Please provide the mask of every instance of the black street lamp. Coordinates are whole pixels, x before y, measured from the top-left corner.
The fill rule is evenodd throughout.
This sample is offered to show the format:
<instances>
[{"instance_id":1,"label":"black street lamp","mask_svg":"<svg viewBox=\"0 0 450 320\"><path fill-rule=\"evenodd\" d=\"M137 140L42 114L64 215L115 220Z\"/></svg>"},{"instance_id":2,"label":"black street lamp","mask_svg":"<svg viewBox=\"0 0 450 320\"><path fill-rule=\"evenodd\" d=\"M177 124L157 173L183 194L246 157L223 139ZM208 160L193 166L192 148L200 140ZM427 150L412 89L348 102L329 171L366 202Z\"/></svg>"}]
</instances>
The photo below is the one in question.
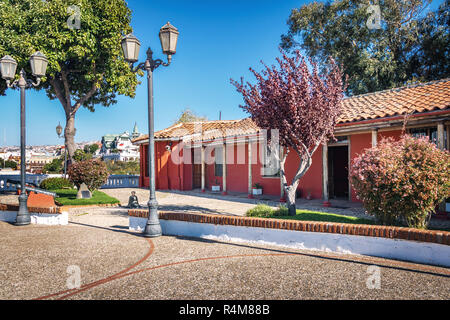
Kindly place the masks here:
<instances>
[{"instance_id":1,"label":"black street lamp","mask_svg":"<svg viewBox=\"0 0 450 320\"><path fill-rule=\"evenodd\" d=\"M64 178L66 178L67 156L67 148L65 143L64 148ZM61 138L62 131L63 129L59 122L59 124L56 128L56 132L59 138Z\"/></svg>"},{"instance_id":2,"label":"black street lamp","mask_svg":"<svg viewBox=\"0 0 450 320\"><path fill-rule=\"evenodd\" d=\"M19 88L20 92L20 104L21 142L21 165L20 163L21 177L20 188L21 192L19 196L19 209L16 220L15 225L27 225L31 223L31 218L27 206L28 197L26 193L26 161L25 138L26 134L25 127L25 89L38 86L46 72L48 61L45 56L41 52L37 52L30 57L30 63L33 75L38 80L34 82L30 79L26 79L26 74L24 70L21 70L19 79L14 81L17 66L17 62L11 57L7 55L0 60L0 69L2 77L6 82L8 88L14 89Z\"/></svg>"},{"instance_id":3,"label":"black street lamp","mask_svg":"<svg viewBox=\"0 0 450 320\"><path fill-rule=\"evenodd\" d=\"M170 65L171 61L172 55L176 53L176 46L179 33L177 29L168 22L168 23L161 28L159 34L163 53L167 55L167 63L159 59L154 60L152 50L148 47L146 61L133 68L133 64L138 61L140 47L141 45L138 39L131 34L124 37L121 42L122 47L125 59L130 65L132 71L136 73L140 70L147 71L148 89L148 116L149 138L148 166L149 168L149 184L150 194L148 203L149 213L147 223L142 235L149 237L157 237L162 235L157 209L158 205L155 192L155 172L154 131L153 91L153 71L161 65L166 67Z\"/></svg>"}]
</instances>

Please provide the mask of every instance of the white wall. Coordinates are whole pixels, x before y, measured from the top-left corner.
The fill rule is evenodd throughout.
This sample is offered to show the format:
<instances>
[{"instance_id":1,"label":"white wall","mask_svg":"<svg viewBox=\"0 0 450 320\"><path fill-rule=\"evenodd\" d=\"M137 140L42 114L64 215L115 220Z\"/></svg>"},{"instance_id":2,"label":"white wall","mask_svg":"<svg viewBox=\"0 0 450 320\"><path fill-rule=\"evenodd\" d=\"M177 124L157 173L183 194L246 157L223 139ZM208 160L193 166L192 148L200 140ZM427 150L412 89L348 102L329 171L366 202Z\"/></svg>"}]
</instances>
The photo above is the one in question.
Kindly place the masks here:
<instances>
[{"instance_id":1,"label":"white wall","mask_svg":"<svg viewBox=\"0 0 450 320\"><path fill-rule=\"evenodd\" d=\"M30 213L31 219L31 224L50 225L68 225L68 212L63 212L60 214L56 214L34 213ZM2 221L14 223L16 221L17 211L0 211L0 221Z\"/></svg>"},{"instance_id":2,"label":"white wall","mask_svg":"<svg viewBox=\"0 0 450 320\"><path fill-rule=\"evenodd\" d=\"M304 249L349 254L357 254L409 261L450 267L450 246L432 243L375 237L359 236L328 233L308 232L266 228L246 227L226 225L217 225L160 219L163 234L194 237L219 240L223 241L253 243L273 245L299 249ZM129 216L129 230L142 231L148 219Z\"/></svg>"}]
</instances>

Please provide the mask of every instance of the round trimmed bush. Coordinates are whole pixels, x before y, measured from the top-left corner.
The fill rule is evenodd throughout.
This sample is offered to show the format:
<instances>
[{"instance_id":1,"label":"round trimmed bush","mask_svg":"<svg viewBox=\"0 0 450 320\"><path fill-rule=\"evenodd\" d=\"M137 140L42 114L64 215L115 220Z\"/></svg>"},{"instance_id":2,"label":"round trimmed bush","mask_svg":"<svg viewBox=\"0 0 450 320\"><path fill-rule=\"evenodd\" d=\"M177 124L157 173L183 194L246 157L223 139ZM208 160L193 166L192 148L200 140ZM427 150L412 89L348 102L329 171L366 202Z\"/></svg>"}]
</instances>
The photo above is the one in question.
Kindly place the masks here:
<instances>
[{"instance_id":1,"label":"round trimmed bush","mask_svg":"<svg viewBox=\"0 0 450 320\"><path fill-rule=\"evenodd\" d=\"M437 205L449 196L450 186L450 165L449 152L440 150L426 138L417 138L404 134L398 142L391 139L383 139L377 146L367 150L356 158L353 162L350 174L352 184L358 197L363 203L369 214L376 216L379 221L386 225L404 224L416 228L426 228L432 213L434 213Z\"/></svg>"},{"instance_id":2,"label":"round trimmed bush","mask_svg":"<svg viewBox=\"0 0 450 320\"><path fill-rule=\"evenodd\" d=\"M80 161L73 163L70 167L68 171L70 181L78 188L79 188L82 183L85 183L89 190L92 191L96 190L106 183L109 175L107 169L106 164L102 161L95 159L90 159L88 160Z\"/></svg>"},{"instance_id":3,"label":"round trimmed bush","mask_svg":"<svg viewBox=\"0 0 450 320\"><path fill-rule=\"evenodd\" d=\"M44 180L40 183L40 187L41 189L50 190L56 190L60 189L71 188L70 189L74 187L73 183L68 180L68 179L60 177L54 177L52 178L48 178Z\"/></svg>"}]
</instances>

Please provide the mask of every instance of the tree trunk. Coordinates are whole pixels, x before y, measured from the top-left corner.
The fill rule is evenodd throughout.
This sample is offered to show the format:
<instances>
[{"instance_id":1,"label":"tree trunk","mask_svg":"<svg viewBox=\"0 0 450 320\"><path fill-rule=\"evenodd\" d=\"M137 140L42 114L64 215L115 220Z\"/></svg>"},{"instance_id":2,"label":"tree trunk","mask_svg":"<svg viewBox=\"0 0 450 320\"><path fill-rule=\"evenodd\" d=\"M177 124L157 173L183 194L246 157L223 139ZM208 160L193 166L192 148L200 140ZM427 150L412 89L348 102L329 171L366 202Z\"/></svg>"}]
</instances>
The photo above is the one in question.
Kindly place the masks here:
<instances>
[{"instance_id":1,"label":"tree trunk","mask_svg":"<svg viewBox=\"0 0 450 320\"><path fill-rule=\"evenodd\" d=\"M71 163L73 162L73 157L76 150L76 146L74 141L75 131L74 123L75 121L75 116L73 115L69 115L71 116L66 116L66 124L64 132L65 142L65 146L67 149L68 158L68 162Z\"/></svg>"},{"instance_id":2,"label":"tree trunk","mask_svg":"<svg viewBox=\"0 0 450 320\"><path fill-rule=\"evenodd\" d=\"M296 186L291 186L287 187L285 191L286 191L288 212L290 216L295 216L296 214L296 203L295 205L296 197Z\"/></svg>"}]
</instances>

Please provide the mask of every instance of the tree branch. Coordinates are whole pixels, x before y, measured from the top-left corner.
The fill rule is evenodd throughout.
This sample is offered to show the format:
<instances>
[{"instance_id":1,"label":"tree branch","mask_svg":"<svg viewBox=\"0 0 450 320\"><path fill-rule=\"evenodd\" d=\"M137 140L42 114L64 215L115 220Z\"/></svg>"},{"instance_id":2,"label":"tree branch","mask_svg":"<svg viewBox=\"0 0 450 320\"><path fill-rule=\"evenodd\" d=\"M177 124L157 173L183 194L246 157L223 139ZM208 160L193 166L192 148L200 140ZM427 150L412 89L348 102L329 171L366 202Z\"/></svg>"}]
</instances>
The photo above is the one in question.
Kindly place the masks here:
<instances>
[{"instance_id":1,"label":"tree branch","mask_svg":"<svg viewBox=\"0 0 450 320\"><path fill-rule=\"evenodd\" d=\"M60 83L57 79L53 78L49 81L52 85L55 92L55 94L60 102L63 106L64 110L65 110L66 114L70 113L70 103L67 102L62 91L62 88L60 87Z\"/></svg>"},{"instance_id":2,"label":"tree branch","mask_svg":"<svg viewBox=\"0 0 450 320\"><path fill-rule=\"evenodd\" d=\"M285 190L288 185L287 182L287 180L284 168L285 167L285 163L289 152L289 148L287 148L287 150L285 154L284 153L282 159L280 162L280 173L282 181L282 183Z\"/></svg>"},{"instance_id":3,"label":"tree branch","mask_svg":"<svg viewBox=\"0 0 450 320\"><path fill-rule=\"evenodd\" d=\"M67 74L63 67L61 65L61 76L64 87L65 94L65 98L68 104L71 106L71 98L69 86L67 75Z\"/></svg>"},{"instance_id":4,"label":"tree branch","mask_svg":"<svg viewBox=\"0 0 450 320\"><path fill-rule=\"evenodd\" d=\"M95 94L98 88L96 82L94 82L89 92L84 96L77 101L73 107L71 113L73 115L76 113L81 106Z\"/></svg>"}]
</instances>

